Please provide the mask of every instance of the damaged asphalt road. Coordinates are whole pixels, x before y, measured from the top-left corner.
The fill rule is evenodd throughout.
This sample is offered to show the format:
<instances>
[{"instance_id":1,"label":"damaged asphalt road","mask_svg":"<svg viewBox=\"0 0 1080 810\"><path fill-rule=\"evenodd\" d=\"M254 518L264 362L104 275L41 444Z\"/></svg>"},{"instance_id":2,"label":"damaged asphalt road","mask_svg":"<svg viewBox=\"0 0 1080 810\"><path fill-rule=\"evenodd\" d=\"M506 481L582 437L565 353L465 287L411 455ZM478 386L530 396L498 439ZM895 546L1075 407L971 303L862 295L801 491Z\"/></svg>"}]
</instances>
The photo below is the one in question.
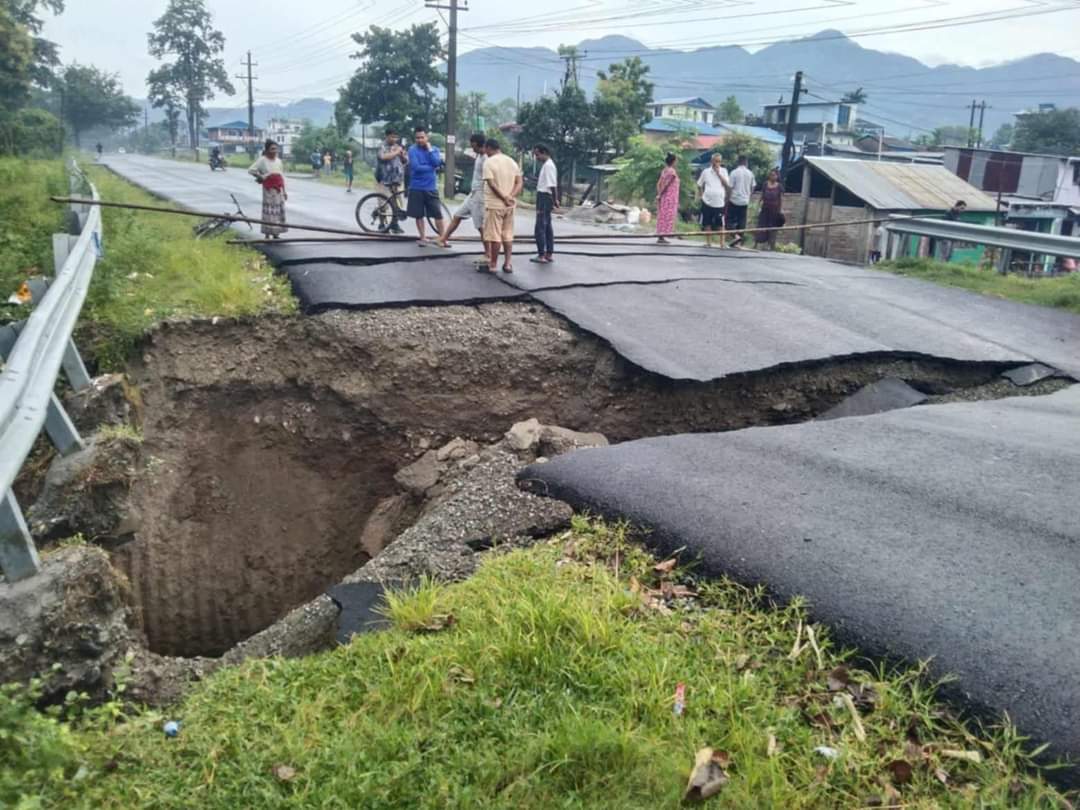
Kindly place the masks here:
<instances>
[{"instance_id":1,"label":"damaged asphalt road","mask_svg":"<svg viewBox=\"0 0 1080 810\"><path fill-rule=\"evenodd\" d=\"M883 414L785 426L642 440L578 453L529 469L523 480L530 489L612 517L623 516L654 529L653 540L666 551L684 545L708 572L766 584L781 597L805 594L818 618L867 652L934 660L934 672L957 674L953 695L998 717L1005 710L1024 732L1052 744L1051 754L1080 757L1080 649L1072 642L1079 609L1080 524L1074 498L1080 476L1080 386L1046 396L915 407ZM522 238L513 277L474 274L467 243L453 252L423 251L414 245L277 245L267 248L308 310L473 304L505 297L531 298L602 341L632 365L672 381L740 380L847 359L933 358L1003 368L1039 363L1080 378L1080 316L818 259L727 251L672 250L660 261L653 247L573 246L548 268L528 264L530 243ZM186 206L224 208L225 187L244 182L249 210L257 210L256 189L238 171L206 180L206 169L142 159L112 162L119 173ZM305 184L289 207L296 220L351 227L351 200L337 188ZM518 233L531 232L527 218L518 215Z\"/></svg>"},{"instance_id":2,"label":"damaged asphalt road","mask_svg":"<svg viewBox=\"0 0 1080 810\"><path fill-rule=\"evenodd\" d=\"M520 477L527 488L601 515L625 517L654 531L648 540L665 552L685 546L684 561L699 559L704 572L765 585L782 599L804 594L815 617L867 652L913 661L932 658L934 675L955 674L952 695L997 717L1005 711L1024 733L1053 744L1050 755L1080 755L1080 649L1074 641L1080 608L1080 524L1074 499L1080 477L1080 386L1050 396L918 407L872 416L714 434L663 437L581 452L528 468Z\"/></svg>"}]
</instances>

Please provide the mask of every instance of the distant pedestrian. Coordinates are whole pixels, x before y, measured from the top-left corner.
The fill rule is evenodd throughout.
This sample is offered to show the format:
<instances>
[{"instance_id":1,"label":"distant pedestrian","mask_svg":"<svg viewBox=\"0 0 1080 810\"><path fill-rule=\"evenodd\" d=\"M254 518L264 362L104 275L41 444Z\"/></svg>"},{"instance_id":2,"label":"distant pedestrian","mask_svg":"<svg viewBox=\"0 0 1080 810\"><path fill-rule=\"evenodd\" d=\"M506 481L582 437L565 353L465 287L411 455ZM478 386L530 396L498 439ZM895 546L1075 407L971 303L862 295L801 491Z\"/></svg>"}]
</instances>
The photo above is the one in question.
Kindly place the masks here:
<instances>
[{"instance_id":1,"label":"distant pedestrian","mask_svg":"<svg viewBox=\"0 0 1080 810\"><path fill-rule=\"evenodd\" d=\"M680 196L680 180L676 168L677 156L669 152L665 159L665 167L661 172L657 185L657 221L656 232L658 236L657 244L671 244L666 237L674 234Z\"/></svg>"},{"instance_id":2,"label":"distant pedestrian","mask_svg":"<svg viewBox=\"0 0 1080 810\"><path fill-rule=\"evenodd\" d=\"M722 155L714 153L711 159L710 166L702 172L697 182L702 204L701 219L701 226L705 234L706 247L713 247L712 237L713 231L724 231L724 210L728 194L732 188L728 174L722 163ZM723 236L721 235L720 247L724 246Z\"/></svg>"},{"instance_id":3,"label":"distant pedestrian","mask_svg":"<svg viewBox=\"0 0 1080 810\"><path fill-rule=\"evenodd\" d=\"M285 204L289 198L285 188L284 165L279 156L279 146L274 140L266 140L262 154L250 168L249 172L262 187L262 211L261 218L264 222L261 227L262 234L275 240L287 230Z\"/></svg>"},{"instance_id":4,"label":"distant pedestrian","mask_svg":"<svg viewBox=\"0 0 1080 810\"><path fill-rule=\"evenodd\" d=\"M320 175L321 167L322 165L321 154L318 149L314 149L311 153L309 157L310 164L314 175L317 179Z\"/></svg>"},{"instance_id":5,"label":"distant pedestrian","mask_svg":"<svg viewBox=\"0 0 1080 810\"><path fill-rule=\"evenodd\" d=\"M445 224L442 213L442 208L437 188L437 172L444 165L440 150L429 142L428 133L425 127L416 127L414 134L414 144L408 149L408 163L410 170L410 177L407 212L409 217L415 220L419 237L418 245L422 247L432 244L426 239L426 219L430 218L434 221L437 232L436 245L441 246L445 233Z\"/></svg>"},{"instance_id":6,"label":"distant pedestrian","mask_svg":"<svg viewBox=\"0 0 1080 810\"><path fill-rule=\"evenodd\" d=\"M379 188L391 201L391 213L395 218L382 224L379 231L397 234L403 233L396 216L397 212L405 208L403 201L403 191L405 180L405 168L408 162L405 150L399 142L399 135L393 128L386 128L384 135L384 142L380 147L377 157L375 175Z\"/></svg>"},{"instance_id":7,"label":"distant pedestrian","mask_svg":"<svg viewBox=\"0 0 1080 810\"><path fill-rule=\"evenodd\" d=\"M488 259L488 271L494 274L497 270L500 242L504 253L503 273L513 273L512 258L514 231L514 214L517 196L522 192L523 181L520 169L514 160L502 153L498 140L490 139L485 144L486 158L484 166L485 203L485 216L484 237Z\"/></svg>"},{"instance_id":8,"label":"distant pedestrian","mask_svg":"<svg viewBox=\"0 0 1080 810\"><path fill-rule=\"evenodd\" d=\"M745 241L745 230L747 226L748 209L755 185L755 176L748 166L748 158L744 155L738 157L736 169L730 174L731 192L728 208L727 223L728 230L736 232L735 237L731 243L732 247L741 246Z\"/></svg>"},{"instance_id":9,"label":"distant pedestrian","mask_svg":"<svg viewBox=\"0 0 1080 810\"><path fill-rule=\"evenodd\" d=\"M101 159L103 155L103 146L99 141L96 145L96 149L97 161Z\"/></svg>"},{"instance_id":10,"label":"distant pedestrian","mask_svg":"<svg viewBox=\"0 0 1080 810\"><path fill-rule=\"evenodd\" d=\"M773 169L769 173L761 191L762 197L761 208L759 212L757 226L760 230L755 235L755 241L758 246L767 244L770 250L775 250L779 229L787 223L783 211L783 191L780 182L779 170Z\"/></svg>"},{"instance_id":11,"label":"distant pedestrian","mask_svg":"<svg viewBox=\"0 0 1080 810\"><path fill-rule=\"evenodd\" d=\"M354 158L351 150L346 150L342 163L343 172L347 185L346 192L351 194L353 190L354 170Z\"/></svg>"},{"instance_id":12,"label":"distant pedestrian","mask_svg":"<svg viewBox=\"0 0 1080 810\"><path fill-rule=\"evenodd\" d=\"M484 226L484 204L485 190L483 176L483 170L486 159L485 149L486 137L483 133L475 133L470 136L470 147L475 155L470 192L462 204L454 213L447 229L443 237L440 241L441 246L448 247L452 236L460 226L465 219L471 219L474 226L482 237Z\"/></svg>"},{"instance_id":13,"label":"distant pedestrian","mask_svg":"<svg viewBox=\"0 0 1080 810\"><path fill-rule=\"evenodd\" d=\"M888 237L888 232L885 227L883 222L879 222L874 230L872 248L870 252L870 263L875 264L879 262L883 259L887 247Z\"/></svg>"},{"instance_id":14,"label":"distant pedestrian","mask_svg":"<svg viewBox=\"0 0 1080 810\"><path fill-rule=\"evenodd\" d=\"M322 161L322 166L325 173L328 177L333 173L333 162L332 153L328 150L323 154Z\"/></svg>"},{"instance_id":15,"label":"distant pedestrian","mask_svg":"<svg viewBox=\"0 0 1080 810\"><path fill-rule=\"evenodd\" d=\"M534 235L537 247L537 256L530 260L533 263L548 264L552 263L554 250L554 237L552 219L553 212L559 208L557 167L547 146L542 144L535 147L533 153L535 158L541 165L537 183L536 212Z\"/></svg>"}]
</instances>

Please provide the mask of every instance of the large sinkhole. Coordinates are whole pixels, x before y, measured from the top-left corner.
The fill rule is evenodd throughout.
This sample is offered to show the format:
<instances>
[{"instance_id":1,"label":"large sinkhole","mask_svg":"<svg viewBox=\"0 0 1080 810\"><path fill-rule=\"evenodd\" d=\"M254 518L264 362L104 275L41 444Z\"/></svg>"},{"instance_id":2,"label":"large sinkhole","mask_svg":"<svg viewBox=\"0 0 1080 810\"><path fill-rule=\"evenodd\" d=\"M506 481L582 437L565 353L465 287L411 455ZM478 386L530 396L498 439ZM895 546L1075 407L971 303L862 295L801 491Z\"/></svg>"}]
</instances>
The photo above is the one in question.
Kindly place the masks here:
<instances>
[{"instance_id":1,"label":"large sinkhole","mask_svg":"<svg viewBox=\"0 0 1080 810\"><path fill-rule=\"evenodd\" d=\"M327 314L305 319L270 318L247 322L197 323L167 326L151 335L130 371L145 400L144 471L133 489L133 507L140 519L135 539L113 553L130 580L151 650L173 656L218 656L356 570L415 519L424 506L399 490L393 476L426 448L458 436L481 441L495 440L515 421L535 417L546 423L605 433L613 441L676 433L726 430L809 420L869 383L896 376L935 396L994 389L1001 366L886 357L860 358L741 375L710 383L672 382L643 371L540 306L505 304Z\"/></svg>"}]
</instances>

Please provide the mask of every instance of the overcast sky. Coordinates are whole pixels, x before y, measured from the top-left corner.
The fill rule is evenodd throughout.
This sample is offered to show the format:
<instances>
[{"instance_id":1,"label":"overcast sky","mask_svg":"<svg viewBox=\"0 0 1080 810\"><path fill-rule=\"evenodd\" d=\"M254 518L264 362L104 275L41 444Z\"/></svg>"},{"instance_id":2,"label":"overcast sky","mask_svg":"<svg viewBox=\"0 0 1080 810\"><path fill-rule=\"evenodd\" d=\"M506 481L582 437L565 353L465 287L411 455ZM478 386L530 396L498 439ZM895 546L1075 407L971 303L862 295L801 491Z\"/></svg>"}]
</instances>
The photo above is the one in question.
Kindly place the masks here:
<instances>
[{"instance_id":1,"label":"overcast sky","mask_svg":"<svg viewBox=\"0 0 1080 810\"><path fill-rule=\"evenodd\" d=\"M544 0L542 14L531 4L493 0L472 0L469 11L461 15L462 51L489 45L550 47L615 33L634 38L649 46L687 49L732 43L756 49L774 40L807 35L827 27L843 31L865 47L908 54L930 64L953 63L982 66L1047 51L1080 57L1080 0L713 0ZM257 101L285 101L310 96L334 97L336 89L351 72L349 34L374 24L398 27L440 19L422 0L329 0L323 2L207 0L216 24L226 35L228 68L236 74L249 47L258 63ZM146 54L146 35L168 0L69 0L65 14L47 20L46 35L59 43L64 62L78 61L119 73L128 94L143 97L145 76L156 63ZM993 21L958 25L975 17L997 17ZM910 25L908 31L880 31Z\"/></svg>"}]
</instances>

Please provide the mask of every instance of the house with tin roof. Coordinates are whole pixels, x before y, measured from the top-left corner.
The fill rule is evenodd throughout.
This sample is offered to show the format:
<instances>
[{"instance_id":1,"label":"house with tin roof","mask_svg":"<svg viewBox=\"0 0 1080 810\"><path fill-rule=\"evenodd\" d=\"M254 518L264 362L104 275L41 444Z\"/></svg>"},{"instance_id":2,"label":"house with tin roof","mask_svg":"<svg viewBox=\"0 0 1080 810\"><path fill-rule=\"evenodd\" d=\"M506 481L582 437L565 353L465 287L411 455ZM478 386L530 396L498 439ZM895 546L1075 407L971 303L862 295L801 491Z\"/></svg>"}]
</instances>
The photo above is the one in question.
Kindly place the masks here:
<instances>
[{"instance_id":1,"label":"house with tin roof","mask_svg":"<svg viewBox=\"0 0 1080 810\"><path fill-rule=\"evenodd\" d=\"M663 99L652 102L651 109L653 117L659 119L668 119L709 124L715 123L717 112L714 106L701 97L692 97L690 98L671 98Z\"/></svg>"},{"instance_id":2,"label":"house with tin roof","mask_svg":"<svg viewBox=\"0 0 1080 810\"><path fill-rule=\"evenodd\" d=\"M894 215L929 217L942 217L960 199L968 205L961 220L978 224L993 224L997 201L940 165L847 159L835 157L805 157L793 164L786 179L784 209L789 225L836 223L827 227L784 232L781 240L798 242L806 254L863 264L868 262L873 246L876 223ZM982 257L982 247L954 245L952 262L977 261ZM933 247L925 240L909 246L908 255L929 255Z\"/></svg>"}]
</instances>

